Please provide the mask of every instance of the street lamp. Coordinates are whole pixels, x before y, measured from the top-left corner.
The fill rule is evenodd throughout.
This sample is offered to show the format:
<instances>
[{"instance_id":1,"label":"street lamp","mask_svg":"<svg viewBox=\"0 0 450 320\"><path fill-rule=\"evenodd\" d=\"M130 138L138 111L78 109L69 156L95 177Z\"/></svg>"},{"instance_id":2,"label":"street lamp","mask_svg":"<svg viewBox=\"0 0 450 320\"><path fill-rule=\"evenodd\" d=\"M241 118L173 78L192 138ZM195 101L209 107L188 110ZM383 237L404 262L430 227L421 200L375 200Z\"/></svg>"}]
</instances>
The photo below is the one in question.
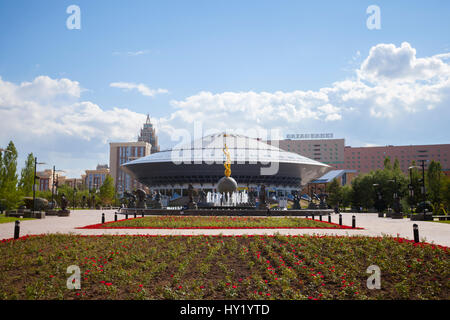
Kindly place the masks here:
<instances>
[{"instance_id":1,"label":"street lamp","mask_svg":"<svg viewBox=\"0 0 450 320\"><path fill-rule=\"evenodd\" d=\"M77 191L76 184L76 178L74 178L73 193L73 210L75 210L75 195Z\"/></svg>"},{"instance_id":2,"label":"street lamp","mask_svg":"<svg viewBox=\"0 0 450 320\"><path fill-rule=\"evenodd\" d=\"M417 161L419 161L421 162L421 166L411 166L407 169L410 169L410 173L410 177L412 177L412 173L411 170L414 168L422 169L422 179L420 179L422 183L421 190L423 203L424 202L426 201L426 197L425 178L425 163L429 161L430 160L425 159L421 159ZM412 185L412 182L411 183Z\"/></svg>"},{"instance_id":3,"label":"street lamp","mask_svg":"<svg viewBox=\"0 0 450 320\"><path fill-rule=\"evenodd\" d=\"M395 189L394 192L393 196L394 202L394 210L397 214L398 213L401 211L400 208L400 203L399 190L399 186L397 182L397 178L395 176L394 179L388 180L390 182L394 182Z\"/></svg>"},{"instance_id":4,"label":"street lamp","mask_svg":"<svg viewBox=\"0 0 450 320\"><path fill-rule=\"evenodd\" d=\"M409 194L409 195L411 199L411 214L413 209L414 193L414 188L412 174L412 169L416 168L420 169L422 167L416 165L408 167L410 174Z\"/></svg>"},{"instance_id":5,"label":"street lamp","mask_svg":"<svg viewBox=\"0 0 450 320\"><path fill-rule=\"evenodd\" d=\"M376 188L377 200L377 209L379 213L382 212L382 195L380 191L380 185L377 183L371 184Z\"/></svg>"},{"instance_id":6,"label":"street lamp","mask_svg":"<svg viewBox=\"0 0 450 320\"><path fill-rule=\"evenodd\" d=\"M55 178L55 172L66 172L63 170L55 170L55 166L53 166L53 175L52 192L52 203L53 209L55 208L54 195L54 190L58 185L58 175L56 175L56 181Z\"/></svg>"},{"instance_id":7,"label":"street lamp","mask_svg":"<svg viewBox=\"0 0 450 320\"><path fill-rule=\"evenodd\" d=\"M41 162L37 163L37 157L35 157L34 175L33 192L33 212L36 211L36 199L35 195L36 191L36 175L37 165L44 165L47 163Z\"/></svg>"}]
</instances>

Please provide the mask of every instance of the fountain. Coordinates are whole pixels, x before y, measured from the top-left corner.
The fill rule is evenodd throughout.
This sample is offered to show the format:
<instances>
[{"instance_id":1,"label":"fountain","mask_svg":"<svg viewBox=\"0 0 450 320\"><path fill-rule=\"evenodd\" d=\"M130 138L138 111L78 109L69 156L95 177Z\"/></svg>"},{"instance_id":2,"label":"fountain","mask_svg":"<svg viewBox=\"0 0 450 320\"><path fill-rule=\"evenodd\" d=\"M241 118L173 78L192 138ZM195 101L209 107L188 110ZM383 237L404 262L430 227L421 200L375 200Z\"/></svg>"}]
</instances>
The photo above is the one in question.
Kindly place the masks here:
<instances>
[{"instance_id":1,"label":"fountain","mask_svg":"<svg viewBox=\"0 0 450 320\"><path fill-rule=\"evenodd\" d=\"M206 198L207 203L215 207L238 207L243 205L248 206L249 204L249 198L248 194L246 190L242 191L235 191L231 193L227 192L208 192Z\"/></svg>"},{"instance_id":2,"label":"fountain","mask_svg":"<svg viewBox=\"0 0 450 320\"><path fill-rule=\"evenodd\" d=\"M218 180L215 190L206 192L202 189L198 193L190 182L187 192L187 199L177 199L177 201L170 203L166 197L157 200L152 209L144 209L145 214L164 215L164 214L177 215L227 215L250 216L272 215L277 216L304 216L310 214L327 214L332 211L326 209L318 210L300 210L300 200L297 195L296 207L292 210L287 210L288 203L287 198L280 200L278 208L272 208L273 200L267 196L265 184L260 184L258 193L255 189L243 190L238 190L238 184L235 179L231 176L231 157L226 143L224 143L222 150L226 157L226 159L223 165L225 169L223 177ZM126 213L130 210L124 208L122 213ZM228 137L225 133L223 136Z\"/></svg>"}]
</instances>

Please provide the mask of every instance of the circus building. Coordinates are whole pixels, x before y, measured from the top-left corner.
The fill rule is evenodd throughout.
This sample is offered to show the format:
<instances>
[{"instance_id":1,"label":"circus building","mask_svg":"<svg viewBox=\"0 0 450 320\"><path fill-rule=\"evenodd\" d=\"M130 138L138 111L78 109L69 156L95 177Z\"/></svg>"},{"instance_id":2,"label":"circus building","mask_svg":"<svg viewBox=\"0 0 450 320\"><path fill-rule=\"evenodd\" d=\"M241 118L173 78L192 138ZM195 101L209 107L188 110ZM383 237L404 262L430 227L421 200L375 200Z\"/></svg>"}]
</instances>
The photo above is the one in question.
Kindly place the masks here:
<instances>
[{"instance_id":1,"label":"circus building","mask_svg":"<svg viewBox=\"0 0 450 320\"><path fill-rule=\"evenodd\" d=\"M170 194L175 192L181 195L185 194L190 183L194 188L206 191L215 191L218 182L224 175L224 163L226 159L223 148L226 144L231 161L231 175L236 181L240 190L259 187L263 185L280 195L285 195L306 186L308 182L323 175L332 168L328 165L291 152L285 151L273 145L268 144L260 140L241 135L220 133L209 135L174 148L165 150L130 161L121 165L121 169L138 181L153 190L157 190L164 194Z\"/></svg>"}]
</instances>

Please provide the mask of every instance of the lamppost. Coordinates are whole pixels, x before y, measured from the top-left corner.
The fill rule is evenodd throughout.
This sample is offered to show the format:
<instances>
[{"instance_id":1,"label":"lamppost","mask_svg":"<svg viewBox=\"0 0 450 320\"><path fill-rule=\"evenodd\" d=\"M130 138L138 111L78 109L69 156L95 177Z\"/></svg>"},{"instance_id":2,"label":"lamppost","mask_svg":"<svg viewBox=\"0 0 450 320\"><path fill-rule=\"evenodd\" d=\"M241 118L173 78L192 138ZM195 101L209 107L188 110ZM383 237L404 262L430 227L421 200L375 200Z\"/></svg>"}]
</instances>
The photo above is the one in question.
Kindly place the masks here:
<instances>
[{"instance_id":1,"label":"lamppost","mask_svg":"<svg viewBox=\"0 0 450 320\"><path fill-rule=\"evenodd\" d=\"M422 169L422 179L418 180L422 182L421 190L422 196L422 201L425 202L426 200L425 178L425 163L429 161L421 159L417 161L419 161L421 162L421 166L411 166L408 168L410 171L410 175L411 187L412 185L412 169L415 168ZM413 196L413 192L412 190L412 194Z\"/></svg>"},{"instance_id":2,"label":"lamppost","mask_svg":"<svg viewBox=\"0 0 450 320\"><path fill-rule=\"evenodd\" d=\"M421 168L417 166L411 166L407 169L409 169L410 177L410 183L408 187L409 189L409 194L411 201L411 214L413 213L414 205L414 189L412 173L412 169L417 168Z\"/></svg>"},{"instance_id":3,"label":"lamppost","mask_svg":"<svg viewBox=\"0 0 450 320\"><path fill-rule=\"evenodd\" d=\"M75 210L75 195L77 191L76 184L76 178L74 178L73 193L73 210Z\"/></svg>"},{"instance_id":4,"label":"lamppost","mask_svg":"<svg viewBox=\"0 0 450 320\"><path fill-rule=\"evenodd\" d=\"M37 165L44 165L47 163L41 162L37 163L37 157L35 157L34 175L33 190L33 212L36 211L36 199L35 195L36 191L36 175Z\"/></svg>"},{"instance_id":5,"label":"lamppost","mask_svg":"<svg viewBox=\"0 0 450 320\"><path fill-rule=\"evenodd\" d=\"M394 182L394 185L395 189L393 194L394 204L394 210L396 213L400 213L400 205L399 188L396 177L393 177L395 178L387 181L392 182Z\"/></svg>"},{"instance_id":6,"label":"lamppost","mask_svg":"<svg viewBox=\"0 0 450 320\"><path fill-rule=\"evenodd\" d=\"M66 172L63 170L57 170L56 171L55 166L53 166L53 175L52 192L52 202L53 210L56 206L55 207L54 197L55 193L54 192L55 186L57 189L58 183L58 175L56 175L56 180L55 177L55 173L58 172Z\"/></svg>"},{"instance_id":7,"label":"lamppost","mask_svg":"<svg viewBox=\"0 0 450 320\"><path fill-rule=\"evenodd\" d=\"M374 183L373 185L376 189L377 199L376 204L377 202L377 209L380 214L383 211L382 206L382 194L380 190L380 185L378 183Z\"/></svg>"},{"instance_id":8,"label":"lamppost","mask_svg":"<svg viewBox=\"0 0 450 320\"><path fill-rule=\"evenodd\" d=\"M428 162L428 160L422 159L418 161L422 162L421 163L422 173L422 191L423 201L425 204L426 198L425 179L425 162Z\"/></svg>"}]
</instances>

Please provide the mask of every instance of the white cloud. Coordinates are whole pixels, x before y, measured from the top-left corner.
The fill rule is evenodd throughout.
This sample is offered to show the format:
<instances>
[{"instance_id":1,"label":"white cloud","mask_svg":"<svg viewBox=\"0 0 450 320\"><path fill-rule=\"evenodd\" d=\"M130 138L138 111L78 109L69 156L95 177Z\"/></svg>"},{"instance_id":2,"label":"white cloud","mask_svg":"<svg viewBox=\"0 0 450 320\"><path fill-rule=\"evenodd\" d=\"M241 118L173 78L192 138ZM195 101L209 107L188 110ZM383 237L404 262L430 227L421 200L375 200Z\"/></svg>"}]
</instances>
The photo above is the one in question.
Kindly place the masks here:
<instances>
[{"instance_id":1,"label":"white cloud","mask_svg":"<svg viewBox=\"0 0 450 320\"><path fill-rule=\"evenodd\" d=\"M138 92L145 96L149 96L152 97L158 94L164 93L168 93L168 91L169 90L157 88L159 89L152 89L147 86L143 84L139 84L126 82L112 82L111 84L110 82L110 87L121 88L121 89L130 90L136 89Z\"/></svg>"},{"instance_id":2,"label":"white cloud","mask_svg":"<svg viewBox=\"0 0 450 320\"><path fill-rule=\"evenodd\" d=\"M117 51L113 52L113 55L119 55L134 56L138 56L148 54L151 52L148 50L138 50L136 51L129 51L123 52Z\"/></svg>"},{"instance_id":3,"label":"white cloud","mask_svg":"<svg viewBox=\"0 0 450 320\"><path fill-rule=\"evenodd\" d=\"M85 165L84 169L94 168L98 162L108 162L108 142L115 141L135 141L146 115L118 107L107 111L91 101L78 101L82 90L77 82L66 79L56 79L40 76L29 82L24 82L17 84L0 79L0 145L6 145L9 140L13 140L21 152L20 157L25 157L27 153L31 152L45 158L53 163L65 163L69 159L78 159L74 166ZM55 149L59 152L56 159L49 159L51 154L55 154Z\"/></svg>"},{"instance_id":4,"label":"white cloud","mask_svg":"<svg viewBox=\"0 0 450 320\"><path fill-rule=\"evenodd\" d=\"M415 49L407 42L403 42L399 48L392 44L379 44L371 48L369 55L362 64L358 72L359 76L363 79L376 83L389 82L394 81L401 82L430 81L436 77L440 78L444 77L448 78L450 71L450 66L442 61L447 58L449 54L444 54L423 58L417 58Z\"/></svg>"},{"instance_id":5,"label":"white cloud","mask_svg":"<svg viewBox=\"0 0 450 320\"><path fill-rule=\"evenodd\" d=\"M256 132L266 129L280 129L284 132L339 132L361 136L362 144L367 137L378 137L382 133L391 137L401 135L418 136L420 132L430 135L431 130L441 130L450 116L450 76L448 60L450 54L444 53L428 57L417 58L415 49L404 42L400 47L390 44L380 44L372 47L368 55L355 71L354 78L335 82L330 86L315 90L304 90L265 92L244 91L215 93L203 91L180 100L169 101L173 109L167 116L154 121L160 136L160 143L164 149L170 141L168 137L180 128L191 129L195 120L203 123L204 130L240 130ZM54 79L41 75L30 82L14 83L0 79L0 146L12 140L21 144L24 152L38 151L48 156L57 149L60 163L68 160L63 158L76 159L78 165L95 167L96 163L108 162L108 141L134 141L146 116L128 109L116 108L108 110L90 101L80 100L83 90L78 82L67 79ZM127 90L135 90L147 96L168 92L164 89L152 89L143 84L120 82L112 82L109 86ZM429 114L434 117L424 126ZM448 137L448 133L440 133L441 136Z\"/></svg>"},{"instance_id":6,"label":"white cloud","mask_svg":"<svg viewBox=\"0 0 450 320\"><path fill-rule=\"evenodd\" d=\"M196 120L219 130L246 128L281 128L287 131L298 131L306 128L337 127L341 126L352 127L366 124L370 128L370 123L379 119L396 119L423 112L442 110L450 100L450 66L444 61L450 55L446 53L429 57L417 58L415 49L408 43L404 42L399 48L392 44L379 44L371 48L370 53L356 69L354 78L335 82L332 86L313 91L305 91L299 90L288 92L279 91L275 92L231 92L215 93L203 91L182 100L172 100L171 104L176 110L167 118L161 119L162 131L172 131Z\"/></svg>"}]
</instances>

